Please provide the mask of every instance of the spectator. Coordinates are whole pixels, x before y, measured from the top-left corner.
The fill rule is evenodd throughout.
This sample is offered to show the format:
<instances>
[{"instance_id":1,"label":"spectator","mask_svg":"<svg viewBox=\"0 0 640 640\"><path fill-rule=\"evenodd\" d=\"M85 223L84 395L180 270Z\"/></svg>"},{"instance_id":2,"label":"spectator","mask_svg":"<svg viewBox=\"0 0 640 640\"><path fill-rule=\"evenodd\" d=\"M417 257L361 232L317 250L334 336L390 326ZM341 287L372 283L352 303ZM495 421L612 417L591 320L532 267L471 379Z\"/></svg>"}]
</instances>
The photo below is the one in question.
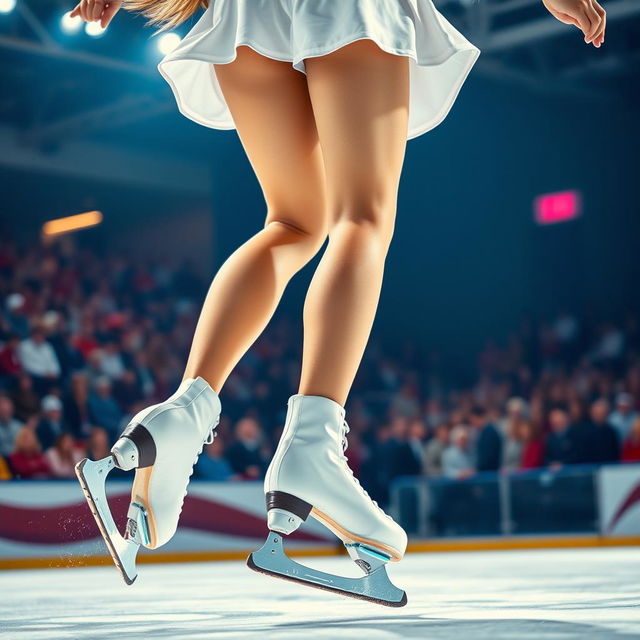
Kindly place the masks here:
<instances>
[{"instance_id":1,"label":"spectator","mask_svg":"<svg viewBox=\"0 0 640 640\"><path fill-rule=\"evenodd\" d=\"M567 433L567 437L570 443L568 460L567 458L567 464L592 464L596 462L597 458L597 436L595 427L589 416L586 408L586 404L579 398L575 397L570 400L569 407L570 425Z\"/></svg>"},{"instance_id":2,"label":"spectator","mask_svg":"<svg viewBox=\"0 0 640 640\"><path fill-rule=\"evenodd\" d=\"M125 369L119 379L114 382L113 387L113 394L120 407L127 413L131 413L131 408L142 400L143 396L141 388L134 371L130 369Z\"/></svg>"},{"instance_id":3,"label":"spectator","mask_svg":"<svg viewBox=\"0 0 640 640\"><path fill-rule=\"evenodd\" d=\"M623 445L621 460L624 462L640 462L640 416L635 418L635 419L630 429L627 437Z\"/></svg>"},{"instance_id":4,"label":"spectator","mask_svg":"<svg viewBox=\"0 0 640 640\"><path fill-rule=\"evenodd\" d=\"M427 435L427 429L423 419L417 418L412 420L409 426L408 439L408 443L414 457L414 472L409 475L420 475L424 472L423 465L425 442Z\"/></svg>"},{"instance_id":5,"label":"spectator","mask_svg":"<svg viewBox=\"0 0 640 640\"><path fill-rule=\"evenodd\" d=\"M89 318L85 318L78 333L72 337L71 344L81 353L85 360L88 360L93 351L98 350L100 346L100 344L95 337L95 328L92 321Z\"/></svg>"},{"instance_id":6,"label":"spectator","mask_svg":"<svg viewBox=\"0 0 640 640\"><path fill-rule=\"evenodd\" d=\"M94 386L94 390L90 393L88 402L89 410L89 416L92 423L107 430L112 441L119 435L122 428L123 413L117 403L112 394L112 386L109 378L105 376L101 376L96 379Z\"/></svg>"},{"instance_id":7,"label":"spectator","mask_svg":"<svg viewBox=\"0 0 640 640\"><path fill-rule=\"evenodd\" d=\"M62 432L58 437L54 446L50 448L44 453L54 478L75 478L75 465L84 457L81 451L76 448L74 440L70 433L66 432Z\"/></svg>"},{"instance_id":8,"label":"spectator","mask_svg":"<svg viewBox=\"0 0 640 640\"><path fill-rule=\"evenodd\" d=\"M75 439L81 441L87 439L90 435L92 428L90 417L89 402L89 387L86 375L82 372L75 372L71 377L70 389L65 398L63 403L65 420L69 428Z\"/></svg>"},{"instance_id":9,"label":"spectator","mask_svg":"<svg viewBox=\"0 0 640 640\"><path fill-rule=\"evenodd\" d=\"M413 454L410 450L407 443L409 426L409 421L404 415L396 415L391 422L391 436L384 445L384 451L383 455L387 458L389 474L388 483L397 477L405 475L405 467L413 463Z\"/></svg>"},{"instance_id":10,"label":"spectator","mask_svg":"<svg viewBox=\"0 0 640 640\"><path fill-rule=\"evenodd\" d=\"M14 417L14 408L13 403L10 397L4 394L0 394L0 456L8 457L14 450L15 446L15 442L17 435L24 425Z\"/></svg>"},{"instance_id":11,"label":"spectator","mask_svg":"<svg viewBox=\"0 0 640 640\"><path fill-rule=\"evenodd\" d=\"M394 414L408 418L413 418L418 414L420 407L417 390L414 384L408 383L404 383L401 387L393 396L392 405L392 411Z\"/></svg>"},{"instance_id":12,"label":"spectator","mask_svg":"<svg viewBox=\"0 0 640 640\"><path fill-rule=\"evenodd\" d=\"M65 320L63 315L56 311L48 311L41 319L41 325L45 333L47 341L53 349L60 367L61 373L60 377L64 379L68 377L71 371L76 370L84 365L84 360L81 353L71 345L65 325Z\"/></svg>"},{"instance_id":13,"label":"spectator","mask_svg":"<svg viewBox=\"0 0 640 640\"><path fill-rule=\"evenodd\" d=\"M616 397L616 408L611 414L608 421L614 428L618 435L618 440L621 444L626 440L632 425L638 416L637 412L634 411L634 406L633 397L628 393L619 393Z\"/></svg>"},{"instance_id":14,"label":"spectator","mask_svg":"<svg viewBox=\"0 0 640 640\"><path fill-rule=\"evenodd\" d=\"M216 437L212 443L205 446L203 453L199 458L195 468L195 473L198 478L214 481L222 481L229 480L234 475L232 467L224 456L224 446L220 437Z\"/></svg>"},{"instance_id":15,"label":"spectator","mask_svg":"<svg viewBox=\"0 0 640 640\"><path fill-rule=\"evenodd\" d=\"M435 429L437 425L446 420L446 415L443 409L442 404L438 399L432 398L426 402L425 409L425 418L427 425L430 429Z\"/></svg>"},{"instance_id":16,"label":"spectator","mask_svg":"<svg viewBox=\"0 0 640 640\"><path fill-rule=\"evenodd\" d=\"M451 430L451 444L444 451L442 457L442 472L444 477L452 479L464 479L470 477L474 472L471 454L469 450L470 438L468 426L458 425Z\"/></svg>"},{"instance_id":17,"label":"spectator","mask_svg":"<svg viewBox=\"0 0 640 640\"><path fill-rule=\"evenodd\" d=\"M24 370L32 376L35 387L45 392L49 390L53 383L57 382L61 372L61 368L55 352L51 345L46 339L44 331L41 327L36 326L32 331L30 337L22 341L18 347L18 356L20 363Z\"/></svg>"},{"instance_id":18,"label":"spectator","mask_svg":"<svg viewBox=\"0 0 640 640\"><path fill-rule=\"evenodd\" d=\"M19 335L12 334L8 336L4 345L0 350L0 375L4 375L13 377L17 377L22 372L22 368L18 354L18 349L20 341Z\"/></svg>"},{"instance_id":19,"label":"spectator","mask_svg":"<svg viewBox=\"0 0 640 640\"><path fill-rule=\"evenodd\" d=\"M547 439L545 449L545 463L554 469L558 469L572 460L573 455L572 448L572 444L569 434L570 421L568 412L563 407L557 407L552 409L549 415L549 420L551 432Z\"/></svg>"},{"instance_id":20,"label":"spectator","mask_svg":"<svg viewBox=\"0 0 640 640\"><path fill-rule=\"evenodd\" d=\"M599 399L594 402L591 408L591 420L593 424L593 431L592 452L591 461L597 463L611 463L619 460L619 445L617 432L608 422L609 408L609 404L606 399Z\"/></svg>"},{"instance_id":21,"label":"spectator","mask_svg":"<svg viewBox=\"0 0 640 640\"><path fill-rule=\"evenodd\" d=\"M520 436L523 444L522 457L520 469L535 469L543 466L544 458L544 442L538 431L530 420L522 420L520 423Z\"/></svg>"},{"instance_id":22,"label":"spectator","mask_svg":"<svg viewBox=\"0 0 640 640\"><path fill-rule=\"evenodd\" d=\"M119 345L115 338L110 338L104 346L100 363L100 367L103 374L107 376L112 380L117 380L125 373L125 367Z\"/></svg>"},{"instance_id":23,"label":"spectator","mask_svg":"<svg viewBox=\"0 0 640 640\"><path fill-rule=\"evenodd\" d=\"M49 477L51 472L48 462L41 452L41 448L34 431L28 427L24 427L19 433L16 439L16 446L15 450L9 457L9 464L16 476L25 479L40 479Z\"/></svg>"},{"instance_id":24,"label":"spectator","mask_svg":"<svg viewBox=\"0 0 640 640\"><path fill-rule=\"evenodd\" d=\"M500 467L502 456L502 444L500 436L496 428L488 419L488 412L484 407L477 405L472 408L471 413L471 424L477 432L476 441L476 469L478 472L487 471L497 471Z\"/></svg>"},{"instance_id":25,"label":"spectator","mask_svg":"<svg viewBox=\"0 0 640 640\"><path fill-rule=\"evenodd\" d=\"M522 424L527 421L520 415L512 415L504 422L504 443L502 449L502 461L501 468L505 471L511 471L521 468L524 444L522 437Z\"/></svg>"},{"instance_id":26,"label":"spectator","mask_svg":"<svg viewBox=\"0 0 640 640\"><path fill-rule=\"evenodd\" d=\"M361 469L361 480L363 484L367 489L372 498L381 504L386 504L389 497L389 486L391 482L391 461L388 454L391 437L391 430L390 425L384 423L377 429L373 430L372 434L372 440L369 451L369 456L363 461Z\"/></svg>"},{"instance_id":27,"label":"spectator","mask_svg":"<svg viewBox=\"0 0 640 640\"><path fill-rule=\"evenodd\" d=\"M25 312L25 305L26 301L25 296L20 293L15 292L8 295L6 299L6 319L10 332L22 337L28 336L29 326L29 322Z\"/></svg>"},{"instance_id":28,"label":"spectator","mask_svg":"<svg viewBox=\"0 0 640 640\"><path fill-rule=\"evenodd\" d=\"M106 431L103 428L95 427L91 429L89 437L86 444L87 447L86 452L87 457L92 460L99 460L109 456L110 454L109 437Z\"/></svg>"},{"instance_id":29,"label":"spectator","mask_svg":"<svg viewBox=\"0 0 640 640\"><path fill-rule=\"evenodd\" d=\"M18 380L18 385L11 395L14 404L15 414L20 421L25 422L40 412L40 398L33 388L33 382L31 378L27 373L22 373Z\"/></svg>"},{"instance_id":30,"label":"spectator","mask_svg":"<svg viewBox=\"0 0 640 640\"><path fill-rule=\"evenodd\" d=\"M521 397L515 396L510 398L506 404L506 416L498 425L500 431L505 437L509 431L509 422L518 422L523 419L527 419L530 414L530 408L527 402Z\"/></svg>"},{"instance_id":31,"label":"spectator","mask_svg":"<svg viewBox=\"0 0 640 640\"><path fill-rule=\"evenodd\" d=\"M61 434L69 430L63 419L63 415L62 411L63 407L61 400L57 396L49 395L42 399L42 417L38 423L36 429L36 435L42 447L45 451L55 444Z\"/></svg>"},{"instance_id":32,"label":"spectator","mask_svg":"<svg viewBox=\"0 0 640 640\"><path fill-rule=\"evenodd\" d=\"M425 474L432 477L438 477L442 475L442 457L445 450L449 445L449 423L443 422L436 427L434 436L427 443L424 450L423 466Z\"/></svg>"},{"instance_id":33,"label":"spectator","mask_svg":"<svg viewBox=\"0 0 640 640\"><path fill-rule=\"evenodd\" d=\"M400 431L394 433L398 439L397 445L394 452L394 457L392 463L393 469L392 473L393 477L422 475L423 441L425 435L425 426L421 419L416 419L409 422L403 418L397 418L393 423L402 425Z\"/></svg>"},{"instance_id":34,"label":"spectator","mask_svg":"<svg viewBox=\"0 0 640 640\"><path fill-rule=\"evenodd\" d=\"M254 418L245 417L236 424L235 433L236 441L227 449L226 456L234 473L248 479L256 479L262 477L266 469L266 462L261 453L262 439L260 426Z\"/></svg>"}]
</instances>

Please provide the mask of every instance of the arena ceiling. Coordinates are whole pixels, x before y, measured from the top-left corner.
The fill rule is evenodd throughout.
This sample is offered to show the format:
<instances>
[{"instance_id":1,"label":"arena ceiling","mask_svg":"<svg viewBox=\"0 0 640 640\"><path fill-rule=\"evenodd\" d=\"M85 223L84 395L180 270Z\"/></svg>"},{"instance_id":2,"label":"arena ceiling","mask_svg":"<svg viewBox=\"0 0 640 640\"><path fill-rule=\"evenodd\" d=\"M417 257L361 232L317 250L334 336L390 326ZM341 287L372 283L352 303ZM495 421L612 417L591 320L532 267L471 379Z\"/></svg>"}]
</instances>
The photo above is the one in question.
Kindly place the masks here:
<instances>
[{"instance_id":1,"label":"arena ceiling","mask_svg":"<svg viewBox=\"0 0 640 640\"><path fill-rule=\"evenodd\" d=\"M10 133L14 144L43 153L80 139L163 151L201 159L211 153L211 140L201 128L178 115L169 89L154 68L160 57L151 32L140 18L120 14L102 38L90 38L82 32L70 36L61 30L60 17L74 5L63 0L19 0L13 12L0 15L0 75L3 81L0 96L0 135ZM538 94L574 94L589 100L621 101L636 106L640 100L636 89L640 75L640 0L602 0L608 12L608 38L600 50L584 45L577 30L560 24L547 13L539 0L435 0L438 7L483 53L474 72L477 78L517 85ZM180 32L185 33L190 25L184 25Z\"/></svg>"}]
</instances>

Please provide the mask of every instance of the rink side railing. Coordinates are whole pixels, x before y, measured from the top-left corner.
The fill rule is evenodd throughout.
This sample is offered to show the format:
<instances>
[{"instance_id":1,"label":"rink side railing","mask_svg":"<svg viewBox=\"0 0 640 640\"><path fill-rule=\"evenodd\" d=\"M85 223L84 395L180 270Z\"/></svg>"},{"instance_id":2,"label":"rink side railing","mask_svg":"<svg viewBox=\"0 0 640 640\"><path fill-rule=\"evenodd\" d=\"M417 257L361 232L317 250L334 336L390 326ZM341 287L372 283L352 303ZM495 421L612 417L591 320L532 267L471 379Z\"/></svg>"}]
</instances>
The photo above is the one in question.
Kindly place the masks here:
<instances>
[{"instance_id":1,"label":"rink side railing","mask_svg":"<svg viewBox=\"0 0 640 640\"><path fill-rule=\"evenodd\" d=\"M396 480L390 490L390 510L412 539L447 540L484 537L493 539L558 536L595 536L614 539L640 536L640 464L603 466L568 466L555 471L545 469L522 472L477 474L465 480L421 477L407 477Z\"/></svg>"},{"instance_id":2,"label":"rink side railing","mask_svg":"<svg viewBox=\"0 0 640 640\"><path fill-rule=\"evenodd\" d=\"M390 487L390 510L410 535L409 551L442 551L640 544L640 465L620 465L608 467L573 467L556 472L540 471L506 475L484 474L462 481L421 478L401 478ZM72 480L52 481L13 481L0 483L0 569L98 565L112 563L77 482ZM167 545L153 552L141 551L139 562L171 562L245 559L248 553L262 545L267 532L262 482L192 482L177 533ZM344 552L344 546L325 528L311 518L286 543L291 555L333 555ZM115 519L123 526L130 498L130 481L115 480L107 484L109 500Z\"/></svg>"}]
</instances>

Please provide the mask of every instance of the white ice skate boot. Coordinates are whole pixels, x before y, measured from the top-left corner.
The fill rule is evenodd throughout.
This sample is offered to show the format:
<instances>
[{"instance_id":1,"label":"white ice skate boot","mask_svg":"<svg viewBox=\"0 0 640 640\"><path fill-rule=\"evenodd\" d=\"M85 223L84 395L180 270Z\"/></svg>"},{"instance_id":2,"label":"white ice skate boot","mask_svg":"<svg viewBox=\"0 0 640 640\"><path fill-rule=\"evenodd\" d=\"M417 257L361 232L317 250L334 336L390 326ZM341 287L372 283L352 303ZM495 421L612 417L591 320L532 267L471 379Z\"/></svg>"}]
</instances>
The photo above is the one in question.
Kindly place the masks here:
<instances>
[{"instance_id":1,"label":"white ice skate boot","mask_svg":"<svg viewBox=\"0 0 640 640\"><path fill-rule=\"evenodd\" d=\"M317 396L294 395L290 398L284 431L266 476L264 485L267 505L269 534L265 545L249 557L248 566L256 571L389 606L404 606L407 601L406 593L391 583L386 572L385 563L402 559L407 543L407 536L403 529L381 510L362 488L349 469L345 455L347 427L343 408L332 400ZM297 529L309 514L323 524L342 540L352 558L366 575L360 578L348 578L319 572L294 562L284 552L281 538Z\"/></svg>"},{"instance_id":2,"label":"white ice skate boot","mask_svg":"<svg viewBox=\"0 0 640 640\"><path fill-rule=\"evenodd\" d=\"M127 584L132 584L137 576L135 558L140 545L154 549L168 542L175 532L193 467L205 443L212 441L220 413L220 402L218 396L203 378L185 379L176 392L164 402L144 409L135 416L111 450L112 455L99 461L82 460L76 466L76 472L90 507L115 563ZM115 467L125 470L136 469L125 535L121 535L115 524L106 499L105 486L106 475Z\"/></svg>"}]
</instances>

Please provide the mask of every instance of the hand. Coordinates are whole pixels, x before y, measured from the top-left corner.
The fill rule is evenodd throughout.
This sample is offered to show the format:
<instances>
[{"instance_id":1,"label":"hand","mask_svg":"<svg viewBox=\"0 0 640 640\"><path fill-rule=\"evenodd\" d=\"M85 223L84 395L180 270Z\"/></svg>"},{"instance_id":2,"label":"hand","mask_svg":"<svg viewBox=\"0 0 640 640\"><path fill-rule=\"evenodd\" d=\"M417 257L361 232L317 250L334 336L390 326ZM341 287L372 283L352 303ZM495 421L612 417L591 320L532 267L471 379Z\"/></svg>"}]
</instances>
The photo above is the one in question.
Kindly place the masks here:
<instances>
[{"instance_id":1,"label":"hand","mask_svg":"<svg viewBox=\"0 0 640 640\"><path fill-rule=\"evenodd\" d=\"M577 27L583 32L585 43L592 43L597 49L603 44L606 25L606 12L596 0L542 0L544 5L551 14L562 23L571 24Z\"/></svg>"},{"instance_id":2,"label":"hand","mask_svg":"<svg viewBox=\"0 0 640 640\"><path fill-rule=\"evenodd\" d=\"M85 22L92 22L99 21L102 28L106 28L120 8L122 4L122 0L81 0L72 11L70 15L72 17L80 16Z\"/></svg>"}]
</instances>

